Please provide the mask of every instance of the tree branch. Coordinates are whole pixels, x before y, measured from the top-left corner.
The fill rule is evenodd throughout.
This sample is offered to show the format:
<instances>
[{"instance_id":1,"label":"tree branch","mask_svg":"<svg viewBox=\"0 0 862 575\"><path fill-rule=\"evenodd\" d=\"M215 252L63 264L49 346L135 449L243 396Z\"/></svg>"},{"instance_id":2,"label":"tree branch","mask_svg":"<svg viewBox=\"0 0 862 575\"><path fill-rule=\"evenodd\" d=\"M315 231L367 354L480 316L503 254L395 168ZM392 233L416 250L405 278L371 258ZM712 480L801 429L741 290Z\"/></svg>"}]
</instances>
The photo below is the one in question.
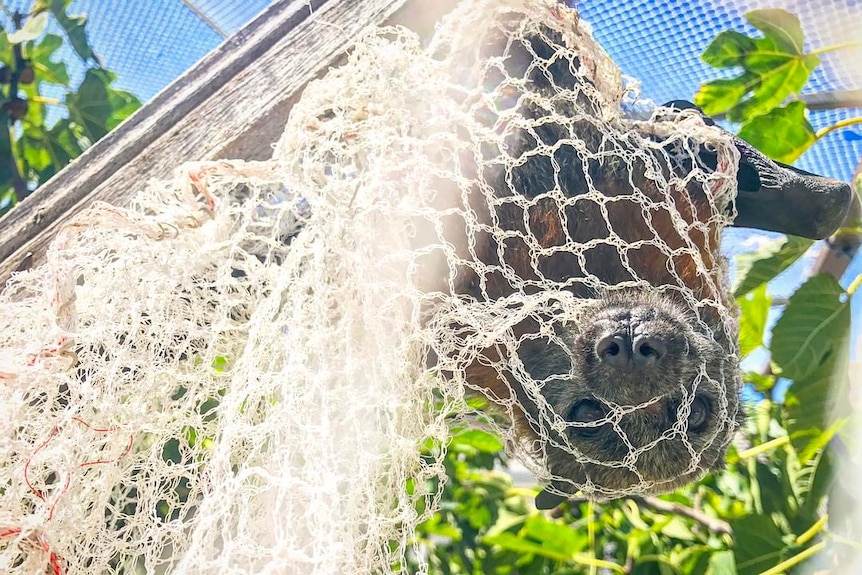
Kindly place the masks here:
<instances>
[{"instance_id":1,"label":"tree branch","mask_svg":"<svg viewBox=\"0 0 862 575\"><path fill-rule=\"evenodd\" d=\"M665 501L652 496L634 496L629 497L640 506L645 506L664 513L670 513L686 517L699 523L714 533L732 534L731 526L725 521L711 517L696 509L677 503Z\"/></svg>"},{"instance_id":2,"label":"tree branch","mask_svg":"<svg viewBox=\"0 0 862 575\"><path fill-rule=\"evenodd\" d=\"M812 110L829 110L843 108L847 108L862 107L862 88L855 90L848 90L833 92L821 92L801 96L801 100L806 103L807 107Z\"/></svg>"},{"instance_id":3,"label":"tree branch","mask_svg":"<svg viewBox=\"0 0 862 575\"><path fill-rule=\"evenodd\" d=\"M803 94L799 96L799 100L805 103L809 110L829 110L849 108L858 108L862 107L862 89L829 92L820 92L809 94ZM727 114L715 114L710 116L717 120L724 119Z\"/></svg>"},{"instance_id":4,"label":"tree branch","mask_svg":"<svg viewBox=\"0 0 862 575\"><path fill-rule=\"evenodd\" d=\"M26 198L31 192L28 189L27 184L20 172L14 150L14 146L12 144L10 158L12 178L11 183L16 195L17 201L19 202ZM13 44L13 51L15 63L12 73L8 96L8 102L12 102L14 98L18 97L19 80L24 63L24 59L21 44ZM22 26L23 15L16 11L13 16L13 20L16 30L20 30ZM12 114L12 109L10 108L8 117L9 121L8 130L14 125L15 119ZM7 129L5 125L3 129Z\"/></svg>"}]
</instances>

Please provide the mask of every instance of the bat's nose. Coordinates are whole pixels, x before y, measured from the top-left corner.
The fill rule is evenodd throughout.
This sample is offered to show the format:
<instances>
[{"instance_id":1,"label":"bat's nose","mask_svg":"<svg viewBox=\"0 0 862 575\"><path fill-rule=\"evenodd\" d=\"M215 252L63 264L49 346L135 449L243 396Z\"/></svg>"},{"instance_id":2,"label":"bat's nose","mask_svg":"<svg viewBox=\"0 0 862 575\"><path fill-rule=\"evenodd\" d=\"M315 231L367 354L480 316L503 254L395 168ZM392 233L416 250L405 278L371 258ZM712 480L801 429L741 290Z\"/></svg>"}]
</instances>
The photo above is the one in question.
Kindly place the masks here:
<instances>
[{"instance_id":1,"label":"bat's nose","mask_svg":"<svg viewBox=\"0 0 862 575\"><path fill-rule=\"evenodd\" d=\"M653 335L639 335L632 338L625 332L617 332L604 335L597 340L595 348L596 354L602 362L615 369L622 371L635 371L648 369L654 367L667 352L666 342L660 337Z\"/></svg>"}]
</instances>

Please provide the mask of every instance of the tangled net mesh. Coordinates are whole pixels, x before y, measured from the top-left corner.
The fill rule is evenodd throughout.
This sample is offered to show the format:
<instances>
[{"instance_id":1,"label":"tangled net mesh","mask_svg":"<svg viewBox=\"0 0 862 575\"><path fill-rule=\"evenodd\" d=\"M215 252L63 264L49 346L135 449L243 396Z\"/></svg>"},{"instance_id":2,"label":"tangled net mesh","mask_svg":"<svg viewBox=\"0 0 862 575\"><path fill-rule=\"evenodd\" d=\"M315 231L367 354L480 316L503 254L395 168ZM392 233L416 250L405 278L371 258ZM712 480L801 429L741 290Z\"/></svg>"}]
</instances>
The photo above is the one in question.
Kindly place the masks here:
<instances>
[{"instance_id":1,"label":"tangled net mesh","mask_svg":"<svg viewBox=\"0 0 862 575\"><path fill-rule=\"evenodd\" d=\"M380 29L357 44L347 63L310 85L295 107L271 161L186 163L173 181L150 182L126 210L97 203L60 231L41 267L14 276L0 298L0 571L7 573L375 573L403 571L416 525L435 511L445 479L444 446L453 421L491 427L552 492L604 498L671 488L682 478L701 474L728 442L737 416L734 319L717 241L732 215L737 152L730 142L695 113L659 111L647 122L623 118L620 74L573 12L550 0L481 0L465 4L446 20L428 47L406 29ZM554 382L584 379L577 341L585 324L626 298L651 302L658 293L685 309L686 326L716 348L693 357L680 379L652 389L647 383L613 400L597 391L589 407L602 413L594 418L567 417ZM667 397L674 396L674 424L645 439L626 420ZM716 420L694 440L689 432L698 396L706 393ZM621 439L603 452L582 440L603 425ZM566 365L551 374L536 358L551 355ZM466 406L469 397L486 398L481 418ZM574 192L567 174L576 172L580 188ZM626 387L626 375L611 386Z\"/></svg>"}]
</instances>

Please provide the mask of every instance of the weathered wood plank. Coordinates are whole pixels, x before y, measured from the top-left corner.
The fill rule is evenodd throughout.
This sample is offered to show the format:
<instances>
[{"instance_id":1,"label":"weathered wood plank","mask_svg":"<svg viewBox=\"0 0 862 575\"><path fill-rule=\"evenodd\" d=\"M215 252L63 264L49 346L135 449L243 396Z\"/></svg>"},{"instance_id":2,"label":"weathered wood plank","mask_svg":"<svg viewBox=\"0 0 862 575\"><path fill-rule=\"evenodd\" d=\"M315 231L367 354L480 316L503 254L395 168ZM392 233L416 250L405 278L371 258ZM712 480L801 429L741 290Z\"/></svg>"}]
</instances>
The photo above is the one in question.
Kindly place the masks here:
<instances>
[{"instance_id":1,"label":"weathered wood plank","mask_svg":"<svg viewBox=\"0 0 862 575\"><path fill-rule=\"evenodd\" d=\"M278 0L265 12L138 111L121 126L83 154L0 221L0 285L16 270L29 268L43 257L46 247L61 226L95 200L124 205L150 178L166 178L181 162L225 157L255 159L270 157L272 144L282 130L290 108L306 84L343 54L364 30L380 24L411 20L410 5L424 4L422 19L452 5L452 0L445 0L429 12L424 0Z\"/></svg>"}]
</instances>

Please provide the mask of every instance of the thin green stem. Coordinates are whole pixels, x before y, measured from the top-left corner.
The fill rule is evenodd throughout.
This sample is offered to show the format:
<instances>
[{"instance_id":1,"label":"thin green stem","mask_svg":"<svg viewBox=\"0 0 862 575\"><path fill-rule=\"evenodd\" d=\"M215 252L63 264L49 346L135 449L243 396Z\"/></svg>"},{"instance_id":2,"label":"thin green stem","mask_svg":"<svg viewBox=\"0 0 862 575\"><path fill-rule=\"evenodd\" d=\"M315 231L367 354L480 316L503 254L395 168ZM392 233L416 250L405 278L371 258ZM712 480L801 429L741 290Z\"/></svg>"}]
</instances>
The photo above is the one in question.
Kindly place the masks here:
<instances>
[{"instance_id":1,"label":"thin green stem","mask_svg":"<svg viewBox=\"0 0 862 575\"><path fill-rule=\"evenodd\" d=\"M583 565L587 565L590 569L590 573L596 573L598 568L609 569L619 573L625 574L625 568L615 563L598 559L592 556L584 554L576 553L571 556L571 561Z\"/></svg>"},{"instance_id":2,"label":"thin green stem","mask_svg":"<svg viewBox=\"0 0 862 575\"><path fill-rule=\"evenodd\" d=\"M760 575L778 575L782 574L803 561L825 549L827 543L821 542L801 552L771 568L761 573Z\"/></svg>"},{"instance_id":3,"label":"thin green stem","mask_svg":"<svg viewBox=\"0 0 862 575\"><path fill-rule=\"evenodd\" d=\"M66 107L68 106L65 103L55 98L52 98L39 95L35 95L30 98L30 102L52 105Z\"/></svg>"},{"instance_id":4,"label":"thin green stem","mask_svg":"<svg viewBox=\"0 0 862 575\"><path fill-rule=\"evenodd\" d=\"M820 139L829 133L833 131L854 125L858 124L862 124L862 117L855 117L839 121L832 125L826 127L818 131L815 135L816 139Z\"/></svg>"},{"instance_id":5,"label":"thin green stem","mask_svg":"<svg viewBox=\"0 0 862 575\"><path fill-rule=\"evenodd\" d=\"M738 459L743 460L751 458L781 446L788 444L790 440L789 436L782 436L738 453Z\"/></svg>"},{"instance_id":6,"label":"thin green stem","mask_svg":"<svg viewBox=\"0 0 862 575\"><path fill-rule=\"evenodd\" d=\"M803 545L809 541L818 533L822 531L828 519L828 514L826 514L821 517L807 530L802 534L797 537L795 541L797 545Z\"/></svg>"},{"instance_id":7,"label":"thin green stem","mask_svg":"<svg viewBox=\"0 0 862 575\"><path fill-rule=\"evenodd\" d=\"M588 514L588 536L591 559L596 560L595 537L596 528L595 523L595 509L593 500L589 500L587 504ZM597 575L597 566L594 562L589 564L590 569L589 571L590 575Z\"/></svg>"},{"instance_id":8,"label":"thin green stem","mask_svg":"<svg viewBox=\"0 0 862 575\"><path fill-rule=\"evenodd\" d=\"M818 55L829 52L834 51L851 48L862 48L862 42L856 41L851 41L823 47L817 49L810 52L808 55Z\"/></svg>"}]
</instances>

